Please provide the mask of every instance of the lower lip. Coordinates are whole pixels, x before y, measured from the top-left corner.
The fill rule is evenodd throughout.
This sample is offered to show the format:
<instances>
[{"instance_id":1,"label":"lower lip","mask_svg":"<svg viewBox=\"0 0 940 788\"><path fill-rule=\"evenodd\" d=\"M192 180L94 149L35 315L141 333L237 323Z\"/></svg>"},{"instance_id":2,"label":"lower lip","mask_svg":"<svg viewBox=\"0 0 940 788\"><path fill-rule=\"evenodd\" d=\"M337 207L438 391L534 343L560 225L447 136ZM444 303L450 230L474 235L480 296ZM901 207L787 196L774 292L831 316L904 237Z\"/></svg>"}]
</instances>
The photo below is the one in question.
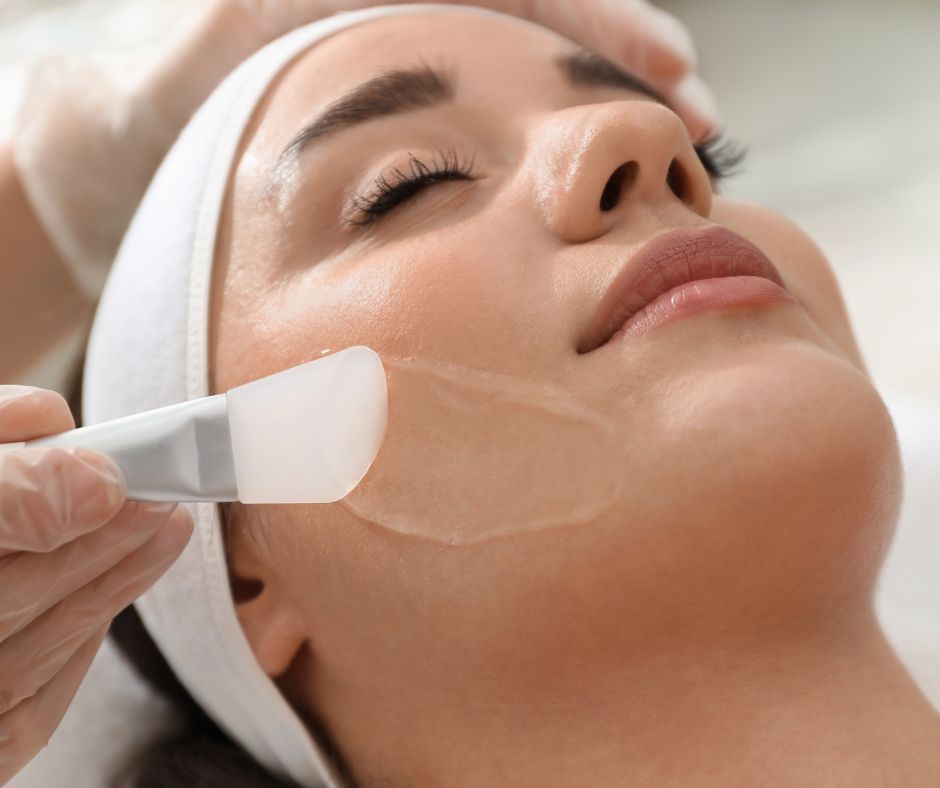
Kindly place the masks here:
<instances>
[{"instance_id":1,"label":"lower lip","mask_svg":"<svg viewBox=\"0 0 940 788\"><path fill-rule=\"evenodd\" d=\"M660 295L641 310L629 318L611 338L636 335L683 318L711 310L738 307L748 307L798 302L788 291L771 280L755 276L732 276L704 279L685 283Z\"/></svg>"}]
</instances>

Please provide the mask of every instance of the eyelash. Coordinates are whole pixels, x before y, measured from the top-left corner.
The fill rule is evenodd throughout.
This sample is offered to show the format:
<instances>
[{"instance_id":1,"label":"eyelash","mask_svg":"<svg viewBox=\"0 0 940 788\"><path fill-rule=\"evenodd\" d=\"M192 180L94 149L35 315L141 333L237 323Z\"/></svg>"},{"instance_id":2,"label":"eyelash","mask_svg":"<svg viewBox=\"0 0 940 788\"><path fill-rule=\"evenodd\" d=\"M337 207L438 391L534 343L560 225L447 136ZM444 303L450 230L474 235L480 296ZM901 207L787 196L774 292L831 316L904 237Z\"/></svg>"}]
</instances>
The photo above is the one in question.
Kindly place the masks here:
<instances>
[{"instance_id":1,"label":"eyelash","mask_svg":"<svg viewBox=\"0 0 940 788\"><path fill-rule=\"evenodd\" d=\"M694 145L695 150L706 172L713 178L719 181L733 175L739 174L748 151L737 142L721 133L717 133Z\"/></svg>"},{"instance_id":2,"label":"eyelash","mask_svg":"<svg viewBox=\"0 0 940 788\"><path fill-rule=\"evenodd\" d=\"M368 195L356 194L351 202L357 215L346 220L357 227L373 225L378 218L414 196L430 185L448 181L471 181L475 179L474 159L463 160L455 150L437 150L432 164L427 164L409 152L409 169L406 173L397 167L388 175L380 174L376 180L373 191Z\"/></svg>"},{"instance_id":3,"label":"eyelash","mask_svg":"<svg viewBox=\"0 0 940 788\"><path fill-rule=\"evenodd\" d=\"M464 160L456 150L437 151L431 164L426 163L409 152L408 171L403 171L397 167L389 174L380 174L376 179L373 191L369 195L357 194L352 198L353 214L346 220L349 224L359 227L370 227L383 215L415 196L427 187L438 183L450 181L475 181L474 159ZM739 172L747 151L733 140L720 134L716 134L693 146L706 172L717 181Z\"/></svg>"}]
</instances>

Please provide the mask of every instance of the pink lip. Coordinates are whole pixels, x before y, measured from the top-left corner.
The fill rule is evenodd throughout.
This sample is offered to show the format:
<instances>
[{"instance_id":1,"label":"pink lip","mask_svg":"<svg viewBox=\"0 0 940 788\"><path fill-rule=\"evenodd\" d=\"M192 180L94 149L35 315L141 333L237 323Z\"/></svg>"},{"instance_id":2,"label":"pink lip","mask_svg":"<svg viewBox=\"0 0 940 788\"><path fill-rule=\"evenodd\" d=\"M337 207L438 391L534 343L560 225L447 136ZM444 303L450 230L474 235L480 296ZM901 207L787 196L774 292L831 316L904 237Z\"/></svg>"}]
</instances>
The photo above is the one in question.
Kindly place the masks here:
<instances>
[{"instance_id":1,"label":"pink lip","mask_svg":"<svg viewBox=\"0 0 940 788\"><path fill-rule=\"evenodd\" d=\"M725 228L714 225L706 227L684 228L667 232L655 237L636 253L616 277L603 297L578 348L578 353L587 353L605 344L616 334L633 334L663 323L709 309L796 300L785 288L780 272L762 251L742 237Z\"/></svg>"}]
</instances>

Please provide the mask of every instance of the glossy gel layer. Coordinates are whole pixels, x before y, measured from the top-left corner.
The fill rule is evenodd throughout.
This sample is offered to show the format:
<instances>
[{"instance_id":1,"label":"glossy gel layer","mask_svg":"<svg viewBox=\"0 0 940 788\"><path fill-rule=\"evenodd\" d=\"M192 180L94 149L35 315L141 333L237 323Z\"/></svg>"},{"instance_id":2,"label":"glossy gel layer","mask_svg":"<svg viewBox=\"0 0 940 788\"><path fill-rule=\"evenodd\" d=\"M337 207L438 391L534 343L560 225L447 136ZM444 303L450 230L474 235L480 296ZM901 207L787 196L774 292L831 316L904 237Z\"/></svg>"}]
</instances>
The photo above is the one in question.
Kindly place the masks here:
<instances>
[{"instance_id":1,"label":"glossy gel layer","mask_svg":"<svg viewBox=\"0 0 940 788\"><path fill-rule=\"evenodd\" d=\"M389 421L382 449L366 477L341 503L358 517L396 531L452 545L468 544L530 531L589 522L611 507L618 495L624 470L619 463L599 464L596 457L618 457L613 422L575 402L568 392L545 383L419 358L382 357L389 384Z\"/></svg>"}]
</instances>

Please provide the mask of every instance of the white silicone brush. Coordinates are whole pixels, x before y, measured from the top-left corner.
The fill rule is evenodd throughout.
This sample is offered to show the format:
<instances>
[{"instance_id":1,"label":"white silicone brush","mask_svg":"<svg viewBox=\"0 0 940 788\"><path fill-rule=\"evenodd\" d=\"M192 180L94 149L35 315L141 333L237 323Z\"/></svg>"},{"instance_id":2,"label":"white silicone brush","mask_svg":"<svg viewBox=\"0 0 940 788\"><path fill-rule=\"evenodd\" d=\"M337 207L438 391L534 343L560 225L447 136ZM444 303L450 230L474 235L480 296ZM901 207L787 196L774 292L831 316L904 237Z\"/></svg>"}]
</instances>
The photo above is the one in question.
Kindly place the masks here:
<instances>
[{"instance_id":1,"label":"white silicone brush","mask_svg":"<svg viewBox=\"0 0 940 788\"><path fill-rule=\"evenodd\" d=\"M387 392L385 371L377 353L359 345L235 388L227 393L194 400L28 442L0 446L1 451L33 446L76 446L97 450L109 456L123 471L130 500L161 501L241 501L245 503L330 503L345 497L362 480L379 451L387 423Z\"/></svg>"}]
</instances>

